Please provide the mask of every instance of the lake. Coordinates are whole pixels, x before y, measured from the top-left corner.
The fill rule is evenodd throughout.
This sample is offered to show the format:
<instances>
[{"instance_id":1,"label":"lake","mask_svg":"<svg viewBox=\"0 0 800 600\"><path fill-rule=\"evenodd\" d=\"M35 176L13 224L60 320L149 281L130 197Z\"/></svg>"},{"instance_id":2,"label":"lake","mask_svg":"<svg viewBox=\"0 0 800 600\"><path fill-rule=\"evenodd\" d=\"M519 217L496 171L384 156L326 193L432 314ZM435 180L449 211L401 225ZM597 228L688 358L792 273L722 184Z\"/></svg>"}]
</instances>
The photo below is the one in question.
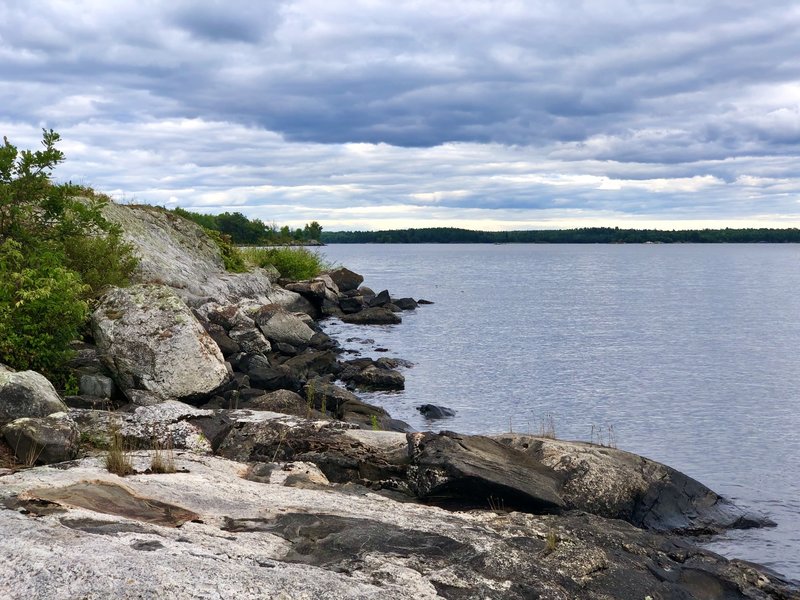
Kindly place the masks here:
<instances>
[{"instance_id":1,"label":"lake","mask_svg":"<svg viewBox=\"0 0 800 600\"><path fill-rule=\"evenodd\" d=\"M321 254L365 276L365 284L377 291L388 288L394 297L426 298L436 303L403 314L404 323L396 326L353 326L330 320L325 328L347 347L368 356L398 356L416 364L405 371L405 392L361 394L416 428L490 434L512 431L538 433L553 427L558 438L603 442L663 462L693 477L743 506L767 514L779 524L776 528L732 532L705 545L718 553L761 563L800 581L800 287L800 245L680 245L330 245ZM456 409L455 418L426 422L414 408L426 402Z\"/></svg>"}]
</instances>

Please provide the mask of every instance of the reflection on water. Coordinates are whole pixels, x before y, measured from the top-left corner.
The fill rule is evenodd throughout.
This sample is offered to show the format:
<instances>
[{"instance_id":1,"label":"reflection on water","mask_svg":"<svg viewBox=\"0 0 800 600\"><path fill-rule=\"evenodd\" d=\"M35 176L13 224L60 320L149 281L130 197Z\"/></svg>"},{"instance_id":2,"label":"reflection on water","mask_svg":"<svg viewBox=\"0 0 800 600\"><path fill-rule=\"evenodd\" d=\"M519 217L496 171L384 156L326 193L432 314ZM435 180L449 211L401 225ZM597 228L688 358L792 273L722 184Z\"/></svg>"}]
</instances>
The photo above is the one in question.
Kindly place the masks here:
<instances>
[{"instance_id":1,"label":"reflection on water","mask_svg":"<svg viewBox=\"0 0 800 600\"><path fill-rule=\"evenodd\" d=\"M332 321L326 327L342 341L349 337L374 339L344 344L369 356L401 356L416 364L406 372L406 391L395 394L372 394L368 398L419 429L451 429L467 433L537 432L551 420L561 438L589 440L599 432L612 431L619 447L658 460L683 471L743 505L769 514L779 524L778 528L733 532L710 546L717 552L762 563L800 580L800 420L796 406L800 398L800 245L551 245L386 245L337 245L324 248L327 257L365 275L365 284L378 291L387 287L395 296L425 297L436 303L405 314L402 326L359 327ZM456 416L443 422L426 422L414 407L427 402L456 409Z\"/></svg>"}]
</instances>

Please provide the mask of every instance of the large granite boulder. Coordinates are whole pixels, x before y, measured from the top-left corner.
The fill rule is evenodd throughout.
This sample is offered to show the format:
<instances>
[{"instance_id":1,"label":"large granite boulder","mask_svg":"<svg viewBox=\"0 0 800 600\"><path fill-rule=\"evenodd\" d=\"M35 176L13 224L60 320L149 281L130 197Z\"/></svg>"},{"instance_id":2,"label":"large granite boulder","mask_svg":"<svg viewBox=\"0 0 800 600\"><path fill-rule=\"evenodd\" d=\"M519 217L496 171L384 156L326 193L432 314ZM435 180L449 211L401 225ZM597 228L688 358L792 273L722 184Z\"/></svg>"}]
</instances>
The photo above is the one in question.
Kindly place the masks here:
<instances>
[{"instance_id":1,"label":"large granite boulder","mask_svg":"<svg viewBox=\"0 0 800 600\"><path fill-rule=\"evenodd\" d=\"M79 446L79 431L77 425L66 412L58 412L45 417L31 418L21 418L9 423L2 428L2 433L6 441L15 454L17 461L26 465L58 463L76 458Z\"/></svg>"},{"instance_id":2,"label":"large granite boulder","mask_svg":"<svg viewBox=\"0 0 800 600\"><path fill-rule=\"evenodd\" d=\"M66 411L67 407L58 394L51 383L42 375L34 371L27 371L15 372L3 367L0 371L0 426L20 418L29 417L44 417L57 412Z\"/></svg>"},{"instance_id":3,"label":"large granite boulder","mask_svg":"<svg viewBox=\"0 0 800 600\"><path fill-rule=\"evenodd\" d=\"M364 280L363 276L352 271L344 267L342 267L332 271L328 274L338 288L340 292L347 292L359 289L358 288Z\"/></svg>"},{"instance_id":4,"label":"large granite boulder","mask_svg":"<svg viewBox=\"0 0 800 600\"><path fill-rule=\"evenodd\" d=\"M699 482L665 465L622 450L581 442L564 441L518 434L505 434L495 437L498 441L524 453L557 473L564 480L558 491L567 506L610 518L622 519L640 527L654 530L684 533L712 533L732 528L755 527L774 524L763 516L746 513Z\"/></svg>"},{"instance_id":5,"label":"large granite boulder","mask_svg":"<svg viewBox=\"0 0 800 600\"><path fill-rule=\"evenodd\" d=\"M221 351L180 298L169 287L158 285L137 285L130 288L113 290L106 294L92 316L92 328L96 342L119 387L128 395L130 390L141 390L163 399L179 399L201 397L209 394L230 378Z\"/></svg>"}]
</instances>

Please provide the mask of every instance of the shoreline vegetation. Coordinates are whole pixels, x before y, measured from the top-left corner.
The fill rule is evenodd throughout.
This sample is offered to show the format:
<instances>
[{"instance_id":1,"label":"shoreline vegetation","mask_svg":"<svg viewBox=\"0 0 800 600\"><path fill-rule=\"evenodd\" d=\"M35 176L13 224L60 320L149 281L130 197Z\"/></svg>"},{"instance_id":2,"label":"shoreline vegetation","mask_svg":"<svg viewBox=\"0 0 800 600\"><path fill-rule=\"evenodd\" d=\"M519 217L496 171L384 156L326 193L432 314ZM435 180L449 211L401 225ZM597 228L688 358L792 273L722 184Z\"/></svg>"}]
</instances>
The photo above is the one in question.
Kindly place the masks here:
<instances>
[{"instance_id":1,"label":"shoreline vegetation","mask_svg":"<svg viewBox=\"0 0 800 600\"><path fill-rule=\"evenodd\" d=\"M398 230L322 232L320 241L325 244L353 244L357 243L400 244L439 243L510 244L515 243L538 244L635 244L650 243L654 244L683 243L800 243L800 228L777 229L763 228L680 230L621 229L617 227L598 227L552 230L484 231L445 227L431 228L415 228Z\"/></svg>"}]
</instances>

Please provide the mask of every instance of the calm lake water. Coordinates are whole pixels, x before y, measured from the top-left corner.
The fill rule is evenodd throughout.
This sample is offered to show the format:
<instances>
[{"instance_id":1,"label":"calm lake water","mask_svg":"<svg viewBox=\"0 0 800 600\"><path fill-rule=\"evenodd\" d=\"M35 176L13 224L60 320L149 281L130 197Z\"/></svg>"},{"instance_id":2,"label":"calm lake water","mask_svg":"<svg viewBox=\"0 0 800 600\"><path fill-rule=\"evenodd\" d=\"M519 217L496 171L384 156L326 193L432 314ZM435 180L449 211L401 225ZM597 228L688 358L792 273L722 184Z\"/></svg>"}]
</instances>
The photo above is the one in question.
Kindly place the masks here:
<instances>
[{"instance_id":1,"label":"calm lake water","mask_svg":"<svg viewBox=\"0 0 800 600\"><path fill-rule=\"evenodd\" d=\"M348 347L368 356L398 356L416 363L406 371L406 391L394 394L371 394L366 397L416 428L490 434L512 430L537 433L552 423L559 438L608 442L609 435L620 448L658 460L684 472L744 506L768 514L779 527L730 533L707 546L718 553L762 563L789 577L800 579L800 245L332 245L323 249L324 256L364 275L366 284L376 291L387 288L395 297L410 296L436 302L404 315L403 325L358 327L330 321L326 328ZM425 403L445 405L458 411L452 419L427 423L413 407Z\"/></svg>"}]
</instances>

